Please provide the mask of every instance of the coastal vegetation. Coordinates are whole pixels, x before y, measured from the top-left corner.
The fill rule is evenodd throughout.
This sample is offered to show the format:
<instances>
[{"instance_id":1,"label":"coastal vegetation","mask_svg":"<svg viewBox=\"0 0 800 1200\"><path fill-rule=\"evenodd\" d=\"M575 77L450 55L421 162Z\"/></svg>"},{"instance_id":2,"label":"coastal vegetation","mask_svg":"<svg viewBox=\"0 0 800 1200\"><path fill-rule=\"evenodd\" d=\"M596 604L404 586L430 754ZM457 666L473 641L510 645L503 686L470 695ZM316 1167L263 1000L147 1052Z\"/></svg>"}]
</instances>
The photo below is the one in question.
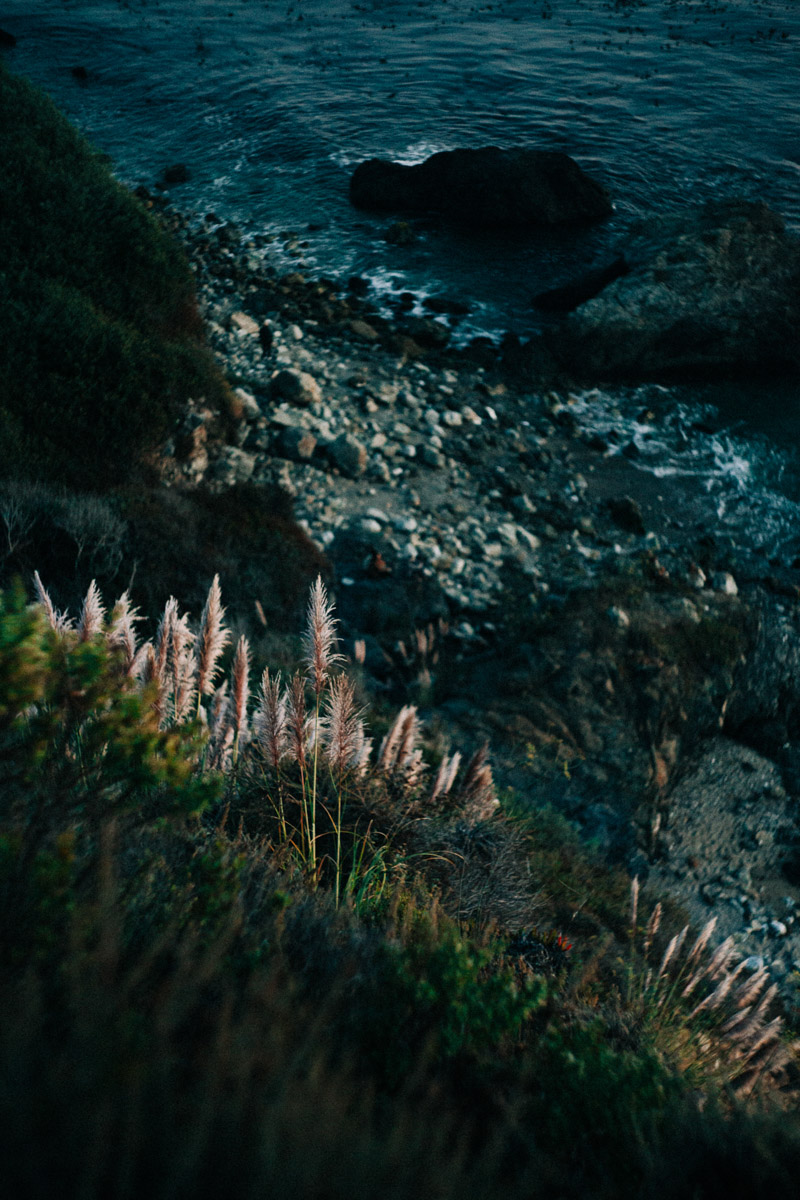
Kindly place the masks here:
<instances>
[{"instance_id":1,"label":"coastal vegetation","mask_svg":"<svg viewBox=\"0 0 800 1200\"><path fill-rule=\"evenodd\" d=\"M203 330L194 299L193 280L183 254L130 192L114 180L105 157L93 149L58 111L49 98L0 63L0 301L4 332L0 342L0 469L4 476L35 476L95 491L119 485L141 470L142 456L161 441L189 397L205 396L210 405L222 405L228 388L203 345Z\"/></svg>"},{"instance_id":2,"label":"coastal vegetation","mask_svg":"<svg viewBox=\"0 0 800 1200\"><path fill-rule=\"evenodd\" d=\"M676 904L649 894L550 804L570 765L555 745L515 787L498 788L482 741L458 748L406 698L399 711L368 680L355 646L349 662L322 576L326 560L292 519L289 500L250 484L220 492L157 485L141 467L197 395L225 407L228 389L203 346L189 270L179 251L44 97L0 67L4 339L1 382L0 815L0 1157L8 1193L20 1198L201 1197L396 1198L665 1197L669 1200L793 1195L800 1164L794 1017L783 1008L764 965L740 960L727 939L715 945L713 919L693 931ZM555 638L624 605L634 613L629 666L643 697L653 691L654 665L677 663L673 709L682 710L685 688L731 672L747 640L735 617L692 619L684 604L666 627L647 606L646 572L562 605L556 619L514 615L517 647L536 639L553 671ZM303 637L278 635L313 577ZM258 642L241 616L257 596L263 621ZM592 662L612 662L597 635ZM660 594L684 593L659 573ZM528 666L528 690L545 686Z\"/></svg>"},{"instance_id":3,"label":"coastal vegetation","mask_svg":"<svg viewBox=\"0 0 800 1200\"><path fill-rule=\"evenodd\" d=\"M465 762L434 754L411 707L395 716L374 755L337 642L335 615L319 579L311 593L302 652L287 688L269 670L251 687L249 646L240 638L232 656L217 579L197 625L170 600L153 639L140 643L127 596L107 612L93 585L76 620L56 610L37 577L38 602L6 592L0 615L2 1009L2 1147L4 1170L16 1196L261 1195L278 1186L300 1196L414 1195L719 1196L785 1193L800 1153L795 1120L783 1109L794 1093L794 1056L765 974L742 969L728 941L711 951L712 924L690 939L676 912L650 906L620 871L603 864L538 798L496 794L484 749ZM582 914L566 938L558 922L572 906ZM226 651L232 678L220 682Z\"/></svg>"},{"instance_id":4,"label":"coastal vegetation","mask_svg":"<svg viewBox=\"0 0 800 1200\"><path fill-rule=\"evenodd\" d=\"M76 603L91 577L119 591L136 572L144 609L154 615L167 586L187 604L201 603L203 585L197 577L210 567L240 581L248 596L262 594L269 617L283 622L321 561L275 489L254 489L236 497L171 493L159 483L155 452L176 432L191 400L206 411L213 435L224 436L235 398L207 346L192 274L184 252L139 199L114 179L105 156L93 149L44 93L0 63L0 309L3 315L0 366L0 579L9 582L38 568L50 578L59 603Z\"/></svg>"}]
</instances>

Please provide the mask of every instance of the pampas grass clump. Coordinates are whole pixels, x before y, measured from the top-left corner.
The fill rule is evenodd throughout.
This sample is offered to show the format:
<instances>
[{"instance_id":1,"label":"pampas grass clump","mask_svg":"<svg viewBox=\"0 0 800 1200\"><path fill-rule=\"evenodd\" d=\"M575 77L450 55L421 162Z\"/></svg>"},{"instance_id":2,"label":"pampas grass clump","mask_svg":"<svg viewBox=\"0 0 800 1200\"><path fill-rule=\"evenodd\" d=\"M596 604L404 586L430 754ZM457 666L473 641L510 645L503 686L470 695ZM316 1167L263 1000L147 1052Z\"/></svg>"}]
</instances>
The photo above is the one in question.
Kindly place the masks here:
<instances>
[{"instance_id":1,"label":"pampas grass clump","mask_svg":"<svg viewBox=\"0 0 800 1200\"><path fill-rule=\"evenodd\" d=\"M148 690L159 729L170 730L199 721L208 732L197 770L218 772L252 788L257 780L267 815L274 814L278 825L277 839L317 885L324 874L331 874L336 902L361 879L373 878L385 848L376 844L376 821L367 798L388 793L407 817L441 812L445 806L469 827L490 820L498 804L486 747L479 748L461 772L462 754L444 755L432 777L423 752L421 726L416 706L403 706L383 738L376 757L339 646L334 608L320 576L311 588L303 640L303 668L285 686L280 676L264 669L253 703L251 695L251 649L243 636L234 648L229 678L220 679L221 664L232 637L226 626L219 577L215 575L196 628L173 597L167 601L154 640L138 643L136 627L139 618L126 592L107 614L94 580L90 585L77 622L56 610L37 572L34 579L37 600L55 636L66 643L101 641L118 656L121 670L132 686Z\"/></svg>"}]
</instances>

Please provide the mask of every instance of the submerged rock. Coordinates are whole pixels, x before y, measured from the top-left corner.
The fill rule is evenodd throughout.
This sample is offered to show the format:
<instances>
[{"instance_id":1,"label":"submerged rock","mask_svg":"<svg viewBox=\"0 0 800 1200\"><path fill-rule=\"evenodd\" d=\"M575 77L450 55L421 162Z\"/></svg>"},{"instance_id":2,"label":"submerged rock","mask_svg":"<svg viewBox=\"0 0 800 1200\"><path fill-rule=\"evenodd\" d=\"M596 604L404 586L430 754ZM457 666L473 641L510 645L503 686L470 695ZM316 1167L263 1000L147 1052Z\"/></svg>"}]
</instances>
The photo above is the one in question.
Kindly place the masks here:
<instances>
[{"instance_id":1,"label":"submerged rock","mask_svg":"<svg viewBox=\"0 0 800 1200\"><path fill-rule=\"evenodd\" d=\"M580 168L569 156L561 152L515 148L486 147L438 152L419 165L405 165L381 159L368 160L357 167L350 180L350 200L356 207L387 212L421 213L435 211L462 223L484 226L554 225L600 219L611 214L612 208L608 192Z\"/></svg>"},{"instance_id":2,"label":"submerged rock","mask_svg":"<svg viewBox=\"0 0 800 1200\"><path fill-rule=\"evenodd\" d=\"M162 173L162 181L167 186L186 183L191 179L191 173L186 164L180 162L166 166Z\"/></svg>"},{"instance_id":3,"label":"submerged rock","mask_svg":"<svg viewBox=\"0 0 800 1200\"><path fill-rule=\"evenodd\" d=\"M707 204L698 210L649 218L635 227L623 253L628 270L570 315L549 338L550 350L576 374L597 376L648 377L679 371L743 368L774 370L800 367L800 240L786 233L782 218L761 203L734 200Z\"/></svg>"},{"instance_id":4,"label":"submerged rock","mask_svg":"<svg viewBox=\"0 0 800 1200\"><path fill-rule=\"evenodd\" d=\"M541 311L560 312L570 312L598 294L614 280L626 274L630 270L623 256L618 256L614 261L603 267L589 271L571 283L539 293L533 299L533 305Z\"/></svg>"},{"instance_id":5,"label":"submerged rock","mask_svg":"<svg viewBox=\"0 0 800 1200\"><path fill-rule=\"evenodd\" d=\"M413 244L417 240L415 232L407 222L397 221L392 224L386 231L384 236L387 243L402 247Z\"/></svg>"}]
</instances>

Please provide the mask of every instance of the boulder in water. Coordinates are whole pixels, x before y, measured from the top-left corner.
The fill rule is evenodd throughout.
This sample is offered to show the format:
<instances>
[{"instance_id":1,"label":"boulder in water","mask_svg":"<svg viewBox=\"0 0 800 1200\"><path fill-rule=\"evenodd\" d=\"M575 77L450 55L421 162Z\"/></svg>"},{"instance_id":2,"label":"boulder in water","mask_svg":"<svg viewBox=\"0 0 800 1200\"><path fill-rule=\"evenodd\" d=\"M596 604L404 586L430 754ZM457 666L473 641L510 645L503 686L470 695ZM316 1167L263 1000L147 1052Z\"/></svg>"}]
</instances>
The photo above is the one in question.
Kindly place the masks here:
<instances>
[{"instance_id":1,"label":"boulder in water","mask_svg":"<svg viewBox=\"0 0 800 1200\"><path fill-rule=\"evenodd\" d=\"M775 370L800 368L800 240L786 232L782 218L763 203L733 200L709 203L694 211L650 217L636 226L623 249L626 271L570 314L548 338L550 351L577 376L649 378L677 373L744 370Z\"/></svg>"},{"instance_id":2,"label":"boulder in water","mask_svg":"<svg viewBox=\"0 0 800 1200\"><path fill-rule=\"evenodd\" d=\"M436 212L461 223L489 227L503 227L569 224L608 217L613 210L607 190L585 173L569 156L561 152L518 148L489 147L438 152L418 165L406 165L374 158L358 165L350 180L350 200L356 207L384 212L403 212L413 214Z\"/></svg>"}]
</instances>

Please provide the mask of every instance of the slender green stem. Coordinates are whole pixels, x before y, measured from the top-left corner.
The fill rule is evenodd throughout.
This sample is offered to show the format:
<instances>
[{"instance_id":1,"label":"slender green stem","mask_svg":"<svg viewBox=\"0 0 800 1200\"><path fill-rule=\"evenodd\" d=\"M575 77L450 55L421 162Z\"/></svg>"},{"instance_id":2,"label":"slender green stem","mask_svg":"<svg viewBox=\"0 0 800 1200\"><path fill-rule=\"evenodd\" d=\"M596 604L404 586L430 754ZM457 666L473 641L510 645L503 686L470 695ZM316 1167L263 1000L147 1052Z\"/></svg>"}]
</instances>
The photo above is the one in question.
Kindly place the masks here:
<instances>
[{"instance_id":1,"label":"slender green stem","mask_svg":"<svg viewBox=\"0 0 800 1200\"><path fill-rule=\"evenodd\" d=\"M287 834L283 796L281 772L279 761L276 767L276 779L278 799L279 820L283 842L286 843L288 839Z\"/></svg>"},{"instance_id":2,"label":"slender green stem","mask_svg":"<svg viewBox=\"0 0 800 1200\"><path fill-rule=\"evenodd\" d=\"M308 850L306 846L309 826L306 775L304 764L301 761L300 768L301 794L301 814L300 843L305 863L308 859Z\"/></svg>"},{"instance_id":3,"label":"slender green stem","mask_svg":"<svg viewBox=\"0 0 800 1200\"><path fill-rule=\"evenodd\" d=\"M316 876L316 820L317 784L319 749L319 729L320 693L317 691L314 724L314 743L313 774L311 804L310 859L313 872Z\"/></svg>"},{"instance_id":4,"label":"slender green stem","mask_svg":"<svg viewBox=\"0 0 800 1200\"><path fill-rule=\"evenodd\" d=\"M342 795L343 791L342 774L340 771L337 789L337 810L336 833L335 903L335 906L338 910L340 895L341 865L341 840L342 818Z\"/></svg>"}]
</instances>

